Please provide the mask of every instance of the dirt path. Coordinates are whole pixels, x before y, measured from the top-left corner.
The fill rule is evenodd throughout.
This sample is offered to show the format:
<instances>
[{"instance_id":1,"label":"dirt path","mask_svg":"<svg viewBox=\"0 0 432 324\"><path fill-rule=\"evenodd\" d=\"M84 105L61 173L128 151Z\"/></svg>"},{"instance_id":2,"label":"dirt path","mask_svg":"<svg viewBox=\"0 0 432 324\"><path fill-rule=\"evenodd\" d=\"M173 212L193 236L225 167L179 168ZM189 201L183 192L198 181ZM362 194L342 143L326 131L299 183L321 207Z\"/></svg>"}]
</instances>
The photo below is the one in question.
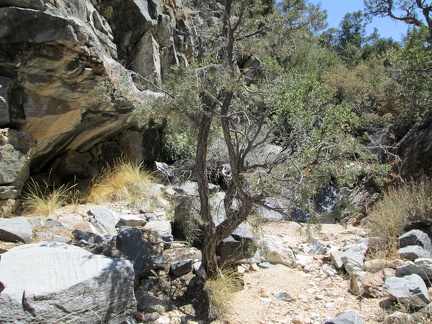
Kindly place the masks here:
<instances>
[{"instance_id":1,"label":"dirt path","mask_svg":"<svg viewBox=\"0 0 432 324\"><path fill-rule=\"evenodd\" d=\"M300 267L292 269L282 265L275 265L267 269L261 268L257 271L249 270L244 275L245 288L241 291L236 293L231 303L230 311L225 318L225 323L237 324L254 323L322 323L325 319L333 317L348 311L358 312L366 323L374 323L381 322L384 317L384 312L379 306L380 299L361 299L349 292L349 281L345 274L338 274L334 276L326 276L322 270L323 261L318 258L310 265L308 272ZM321 231L317 236L325 243L329 242L332 246L342 245L364 236L364 231L358 228L345 228L341 225L329 224L323 224ZM279 235L294 248L299 248L308 241L307 237L299 231L299 225L295 223L267 223L263 225L262 232ZM276 299L274 294L280 292L286 292L295 300L285 301Z\"/></svg>"}]
</instances>

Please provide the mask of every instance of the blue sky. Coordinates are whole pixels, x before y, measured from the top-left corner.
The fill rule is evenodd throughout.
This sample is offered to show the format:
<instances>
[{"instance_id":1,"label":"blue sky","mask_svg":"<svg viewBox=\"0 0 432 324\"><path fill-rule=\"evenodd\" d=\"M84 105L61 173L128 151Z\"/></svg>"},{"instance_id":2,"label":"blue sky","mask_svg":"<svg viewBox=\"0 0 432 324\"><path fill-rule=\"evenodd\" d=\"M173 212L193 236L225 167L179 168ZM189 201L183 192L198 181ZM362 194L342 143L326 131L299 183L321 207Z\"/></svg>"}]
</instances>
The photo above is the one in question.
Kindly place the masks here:
<instances>
[{"instance_id":1,"label":"blue sky","mask_svg":"<svg viewBox=\"0 0 432 324\"><path fill-rule=\"evenodd\" d=\"M329 28L333 27L337 28L343 17L347 12L354 12L360 10L364 11L364 7L363 0L310 0L310 3L316 4L320 3L322 9L326 9L328 14L328 20ZM402 22L394 21L389 18L373 18L372 23L369 24L367 30L368 34L372 33L374 27L378 29L380 36L385 38L390 37L397 41L401 41L404 34L405 36L408 26L408 25Z\"/></svg>"}]
</instances>

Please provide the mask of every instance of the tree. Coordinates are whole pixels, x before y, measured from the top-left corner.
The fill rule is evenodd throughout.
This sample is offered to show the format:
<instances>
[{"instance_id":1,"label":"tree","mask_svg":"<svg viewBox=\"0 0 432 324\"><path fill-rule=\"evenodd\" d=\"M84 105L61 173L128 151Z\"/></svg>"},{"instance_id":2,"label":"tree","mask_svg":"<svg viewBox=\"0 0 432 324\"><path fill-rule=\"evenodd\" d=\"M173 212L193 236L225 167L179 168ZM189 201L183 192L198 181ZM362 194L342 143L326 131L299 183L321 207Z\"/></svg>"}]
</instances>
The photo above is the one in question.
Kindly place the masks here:
<instances>
[{"instance_id":1,"label":"tree","mask_svg":"<svg viewBox=\"0 0 432 324\"><path fill-rule=\"evenodd\" d=\"M429 34L428 41L432 42L432 19L431 15L432 9L432 5L431 1L421 0L365 0L364 2L367 13L368 13L374 16L383 17L389 17L395 20L401 21L419 28L423 26L427 27Z\"/></svg>"},{"instance_id":2,"label":"tree","mask_svg":"<svg viewBox=\"0 0 432 324\"><path fill-rule=\"evenodd\" d=\"M170 80L164 84L167 95L154 101L151 107L145 107L146 111L153 114L164 107L173 112L179 111L198 130L196 148L194 174L198 184L200 204L200 213L203 223L205 239L202 248L202 261L209 275L215 274L219 267L216 257L216 249L219 243L233 232L250 214L254 205L264 205L262 191L251 186L244 174L252 168L265 167L249 165L247 159L250 152L269 140L272 135L271 116L274 108L268 100L272 93L279 93L281 89L273 85L272 80L281 76L280 66L272 56L290 51L293 46L289 40L291 34L304 28L309 33L309 26L315 24L317 11L314 5L314 11L308 11L309 5L302 6L303 1L295 1L302 8L301 15L287 17L288 12L273 10L269 0L233 0L213 1L196 1L201 19L196 19L198 23L190 27L190 32L187 36L194 47L188 66L179 66L174 69ZM225 190L224 206L226 217L222 223L216 225L213 219L210 203L207 169L207 158L213 129L221 133L228 153L228 158L231 174ZM259 173L272 176L271 165L264 172ZM291 7L293 1L285 1L285 9Z\"/></svg>"},{"instance_id":3,"label":"tree","mask_svg":"<svg viewBox=\"0 0 432 324\"><path fill-rule=\"evenodd\" d=\"M144 108L149 114L180 113L197 132L194 174L198 184L200 203L200 213L203 223L205 237L202 248L203 263L209 275L216 274L219 265L216 256L216 248L221 241L230 235L250 215L255 205L271 209L264 201L269 192L275 194L282 189L284 194L304 198L294 192L300 188L311 191L305 180L310 176L314 191L333 175L337 176L349 170L344 159L358 158L357 143L349 133L357 120L351 103L333 103L333 95L319 78L322 72L315 74L311 66L315 66L318 70L332 65L336 57L331 53L321 56L318 46L314 45L312 52L307 40L318 42L311 31L316 11L309 11L305 1L285 1L281 10L269 10L269 1L251 0L226 0L222 1L197 1L200 7L200 19L193 19L198 23L190 27L188 37L194 46L188 66L178 66L172 69L171 78L163 84L166 95ZM226 185L224 203L226 218L221 224L215 224L211 210L207 174L208 158L212 135L215 131L222 135L231 172ZM263 143L278 143L281 151L275 159L258 164L251 164L247 157ZM302 53L308 53L307 60L316 64L310 66L301 61ZM300 15L289 10L294 4L301 8Z\"/></svg>"}]
</instances>

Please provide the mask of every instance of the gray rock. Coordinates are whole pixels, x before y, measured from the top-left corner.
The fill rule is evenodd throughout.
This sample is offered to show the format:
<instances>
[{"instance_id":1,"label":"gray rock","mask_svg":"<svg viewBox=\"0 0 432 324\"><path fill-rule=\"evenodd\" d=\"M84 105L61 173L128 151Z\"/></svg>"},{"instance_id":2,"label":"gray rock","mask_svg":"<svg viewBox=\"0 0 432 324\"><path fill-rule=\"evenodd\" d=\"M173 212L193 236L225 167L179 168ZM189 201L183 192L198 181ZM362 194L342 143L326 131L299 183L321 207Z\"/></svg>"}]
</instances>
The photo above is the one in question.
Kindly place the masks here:
<instances>
[{"instance_id":1,"label":"gray rock","mask_svg":"<svg viewBox=\"0 0 432 324\"><path fill-rule=\"evenodd\" d=\"M103 207L95 207L97 208L92 208L89 212L89 214L93 215L96 221L96 222L95 226L99 229L105 234L107 234L116 235L117 233L116 226L120 219L118 215L114 212L107 208Z\"/></svg>"},{"instance_id":2,"label":"gray rock","mask_svg":"<svg viewBox=\"0 0 432 324\"><path fill-rule=\"evenodd\" d=\"M203 265L202 262L198 261L199 262L194 262L193 267L194 272L197 276L198 278L202 280L206 280L207 278L207 274L206 270Z\"/></svg>"},{"instance_id":3,"label":"gray rock","mask_svg":"<svg viewBox=\"0 0 432 324\"><path fill-rule=\"evenodd\" d=\"M283 242L279 237L272 235L264 235L262 242L267 247L262 251L265 259L269 262L275 264L282 264L287 266L292 267L296 266L296 258L292 250L287 246Z\"/></svg>"},{"instance_id":4,"label":"gray rock","mask_svg":"<svg viewBox=\"0 0 432 324\"><path fill-rule=\"evenodd\" d=\"M120 221L116 224L116 227L127 226L143 226L146 222L146 220L141 217L137 215L122 214L118 214Z\"/></svg>"},{"instance_id":5,"label":"gray rock","mask_svg":"<svg viewBox=\"0 0 432 324\"><path fill-rule=\"evenodd\" d=\"M0 278L5 287L0 296L0 323L60 323L65 321L76 322L94 323L102 321L106 323L120 323L127 318L129 314L137 308L133 290L134 272L131 263L124 259L114 259L99 255L94 255L78 247L54 242L24 245L14 248L3 254L1 259Z\"/></svg>"},{"instance_id":6,"label":"gray rock","mask_svg":"<svg viewBox=\"0 0 432 324\"><path fill-rule=\"evenodd\" d=\"M350 311L330 319L324 321L323 324L363 324L364 322L359 314L353 311Z\"/></svg>"},{"instance_id":7,"label":"gray rock","mask_svg":"<svg viewBox=\"0 0 432 324\"><path fill-rule=\"evenodd\" d=\"M168 243L173 241L173 238L171 224L169 221L150 221L143 227L146 229L150 229L156 231L160 236L163 240L164 242L168 242Z\"/></svg>"},{"instance_id":8,"label":"gray rock","mask_svg":"<svg viewBox=\"0 0 432 324\"><path fill-rule=\"evenodd\" d=\"M422 247L418 245L410 245L412 246L407 246L399 249L398 252L401 258L411 260L409 261L414 261L419 258L430 258L431 254L431 250L427 250Z\"/></svg>"},{"instance_id":9,"label":"gray rock","mask_svg":"<svg viewBox=\"0 0 432 324\"><path fill-rule=\"evenodd\" d=\"M432 280L432 260L430 259L418 259L413 263L411 262L403 265L396 268L396 276L401 277L406 275L415 274L419 275L424 281L428 281Z\"/></svg>"},{"instance_id":10,"label":"gray rock","mask_svg":"<svg viewBox=\"0 0 432 324\"><path fill-rule=\"evenodd\" d=\"M220 262L224 264L228 264L236 262L245 259L251 258L256 254L257 248L255 241L251 233L243 223L231 234L231 236L225 239L218 245L217 250L217 255L220 256Z\"/></svg>"},{"instance_id":11,"label":"gray rock","mask_svg":"<svg viewBox=\"0 0 432 324\"><path fill-rule=\"evenodd\" d=\"M346 271L351 274L357 271L363 271L363 264L368 246L367 245L367 240L359 243L345 248L342 253L341 258L344 264Z\"/></svg>"},{"instance_id":12,"label":"gray rock","mask_svg":"<svg viewBox=\"0 0 432 324\"><path fill-rule=\"evenodd\" d=\"M329 252L330 257L332 262L332 265L338 270L342 269L344 266L344 264L342 260L342 256L343 256L342 252L340 251L336 248L331 248Z\"/></svg>"},{"instance_id":13,"label":"gray rock","mask_svg":"<svg viewBox=\"0 0 432 324\"><path fill-rule=\"evenodd\" d=\"M429 297L428 290L423 280L420 276L416 274L412 274L401 278L397 277L391 277L385 280L384 289L393 297L401 303L406 304L412 307L425 307L430 301Z\"/></svg>"},{"instance_id":14,"label":"gray rock","mask_svg":"<svg viewBox=\"0 0 432 324\"><path fill-rule=\"evenodd\" d=\"M425 250L432 251L432 244L431 240L427 234L419 230L414 229L408 232L399 237L398 240L399 248L403 248L408 246L417 245L423 247Z\"/></svg>"},{"instance_id":15,"label":"gray rock","mask_svg":"<svg viewBox=\"0 0 432 324\"><path fill-rule=\"evenodd\" d=\"M328 249L328 247L322 242L320 240L314 239L308 246L309 253L314 254L320 255L324 255L327 253Z\"/></svg>"},{"instance_id":16,"label":"gray rock","mask_svg":"<svg viewBox=\"0 0 432 324\"><path fill-rule=\"evenodd\" d=\"M70 244L72 241L72 239L67 237L59 236L55 236L53 240L55 242L59 243Z\"/></svg>"},{"instance_id":17,"label":"gray rock","mask_svg":"<svg viewBox=\"0 0 432 324\"><path fill-rule=\"evenodd\" d=\"M84 231L76 229L72 232L72 234L78 242L79 241L84 241L89 244L102 244L104 240L102 236L89 232Z\"/></svg>"},{"instance_id":18,"label":"gray rock","mask_svg":"<svg viewBox=\"0 0 432 324\"><path fill-rule=\"evenodd\" d=\"M15 218L0 218L0 240L8 242L15 242L30 243L32 240L32 228L28 220L22 217Z\"/></svg>"},{"instance_id":19,"label":"gray rock","mask_svg":"<svg viewBox=\"0 0 432 324\"><path fill-rule=\"evenodd\" d=\"M153 260L146 243L140 230L136 228L129 228L122 231L117 235L116 244L117 249L120 251L132 262L135 273L136 282L145 275L148 274L153 267Z\"/></svg>"},{"instance_id":20,"label":"gray rock","mask_svg":"<svg viewBox=\"0 0 432 324\"><path fill-rule=\"evenodd\" d=\"M162 314L166 312L170 309L170 307L167 302L162 299L152 295L150 293L144 292L144 293L137 295L137 299L138 305L137 304L138 311L148 314L149 313L153 313L158 312L156 313Z\"/></svg>"},{"instance_id":21,"label":"gray rock","mask_svg":"<svg viewBox=\"0 0 432 324\"><path fill-rule=\"evenodd\" d=\"M179 260L172 263L171 263L170 267L170 271L174 276L179 277L180 277L192 271L193 261L192 259L182 259L184 260Z\"/></svg>"},{"instance_id":22,"label":"gray rock","mask_svg":"<svg viewBox=\"0 0 432 324\"><path fill-rule=\"evenodd\" d=\"M18 145L9 139L11 138L9 129L0 129L0 156L2 157L0 160L0 185L14 186L16 190L21 190L29 174L30 160L29 156L24 152L20 151ZM29 135L26 133L21 133L24 134Z\"/></svg>"},{"instance_id":23,"label":"gray rock","mask_svg":"<svg viewBox=\"0 0 432 324\"><path fill-rule=\"evenodd\" d=\"M273 293L273 294L275 298L283 301L290 302L295 300L292 296L287 293L287 292L282 291L280 292Z\"/></svg>"}]
</instances>

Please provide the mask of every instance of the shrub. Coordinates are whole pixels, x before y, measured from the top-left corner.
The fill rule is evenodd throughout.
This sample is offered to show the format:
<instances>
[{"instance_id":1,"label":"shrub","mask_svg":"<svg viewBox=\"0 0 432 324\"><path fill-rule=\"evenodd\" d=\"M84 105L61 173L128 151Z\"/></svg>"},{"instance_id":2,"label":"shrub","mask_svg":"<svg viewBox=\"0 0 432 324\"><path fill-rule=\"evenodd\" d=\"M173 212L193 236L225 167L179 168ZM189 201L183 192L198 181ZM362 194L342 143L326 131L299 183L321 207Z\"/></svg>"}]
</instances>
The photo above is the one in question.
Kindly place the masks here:
<instances>
[{"instance_id":1,"label":"shrub","mask_svg":"<svg viewBox=\"0 0 432 324\"><path fill-rule=\"evenodd\" d=\"M229 309L232 298L234 293L241 290L240 279L235 271L231 269L223 269L218 273L214 276L208 279L205 283L205 290L207 294L209 301L209 313L211 317L216 318L222 318L224 314L226 314Z\"/></svg>"},{"instance_id":2,"label":"shrub","mask_svg":"<svg viewBox=\"0 0 432 324\"><path fill-rule=\"evenodd\" d=\"M141 164L123 160L116 163L114 167L104 170L99 177L95 180L93 185L88 194L87 201L96 203L100 203L114 201L125 201L134 205L140 203L144 200L153 198L157 198L157 193L154 188L155 178L151 173L143 169Z\"/></svg>"},{"instance_id":3,"label":"shrub","mask_svg":"<svg viewBox=\"0 0 432 324\"><path fill-rule=\"evenodd\" d=\"M376 204L369 216L368 221L368 226L370 231L370 235L374 237L379 237L382 239L383 247L381 252L383 257L388 256L395 255L397 251L397 238L403 234L405 228L409 225L413 223L423 224L428 226L432 224L432 182L424 178L416 182L412 181L390 189L384 194L383 199Z\"/></svg>"},{"instance_id":4,"label":"shrub","mask_svg":"<svg viewBox=\"0 0 432 324\"><path fill-rule=\"evenodd\" d=\"M65 185L61 185L60 187L51 189L48 184L44 180L43 184L38 183L32 179L27 186L27 192L24 196L24 206L26 214L35 214L44 215L48 216L53 214L55 210L67 204L71 198L70 194L73 187L69 187Z\"/></svg>"}]
</instances>

